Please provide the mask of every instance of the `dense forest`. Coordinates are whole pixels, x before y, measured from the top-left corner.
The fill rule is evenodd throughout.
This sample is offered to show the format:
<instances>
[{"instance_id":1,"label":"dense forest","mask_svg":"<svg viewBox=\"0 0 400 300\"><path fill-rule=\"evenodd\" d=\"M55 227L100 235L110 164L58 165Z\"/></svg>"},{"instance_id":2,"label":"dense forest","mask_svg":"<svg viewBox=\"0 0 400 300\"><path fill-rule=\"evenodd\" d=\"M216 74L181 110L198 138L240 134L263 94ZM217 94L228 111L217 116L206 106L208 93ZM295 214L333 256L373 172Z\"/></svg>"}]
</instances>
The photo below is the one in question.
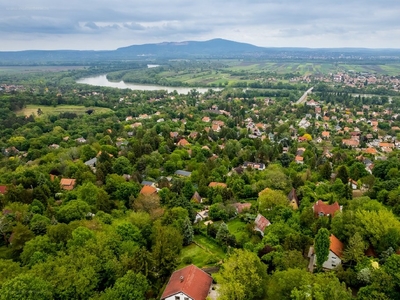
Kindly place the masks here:
<instances>
[{"instance_id":1,"label":"dense forest","mask_svg":"<svg viewBox=\"0 0 400 300\"><path fill-rule=\"evenodd\" d=\"M280 82L245 90L234 84L220 91L210 90L202 95L194 89L186 95L161 91L135 91L76 84L77 78L107 73L110 79L125 79L130 75L133 81L161 84L156 75L164 69L147 69L138 62L124 67L117 64L58 72L4 73L0 75L0 275L0 299L160 299L173 271L193 264L211 273L219 299L400 299L400 155L398 141L400 137L399 94L391 89L368 97L321 82L308 99L319 103L320 112L308 103L294 104L311 84ZM333 237L340 242L340 263L329 269L325 267ZM324 205L341 207L332 213L317 212L316 204L320 202ZM261 230L256 226L260 215L270 223ZM138 81L138 77L158 80L153 82ZM316 264L309 263L313 255L310 246L315 252ZM357 148L343 141L358 141ZM224 66L216 64L212 72ZM174 68L184 68L180 62Z\"/></svg>"}]
</instances>

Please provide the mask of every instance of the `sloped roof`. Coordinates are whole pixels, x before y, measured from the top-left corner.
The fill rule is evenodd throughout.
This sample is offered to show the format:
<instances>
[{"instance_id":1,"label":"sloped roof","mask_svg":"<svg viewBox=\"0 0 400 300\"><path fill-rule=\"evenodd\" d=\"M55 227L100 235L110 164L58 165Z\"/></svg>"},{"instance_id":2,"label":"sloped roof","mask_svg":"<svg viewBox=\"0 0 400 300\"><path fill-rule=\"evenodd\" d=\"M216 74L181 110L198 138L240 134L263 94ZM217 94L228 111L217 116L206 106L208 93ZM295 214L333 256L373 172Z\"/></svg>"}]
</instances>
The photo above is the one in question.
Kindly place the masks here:
<instances>
[{"instance_id":1,"label":"sloped roof","mask_svg":"<svg viewBox=\"0 0 400 300\"><path fill-rule=\"evenodd\" d=\"M7 186L3 185L0 185L0 192L1 194L5 194L7 190Z\"/></svg>"},{"instance_id":2,"label":"sloped roof","mask_svg":"<svg viewBox=\"0 0 400 300\"><path fill-rule=\"evenodd\" d=\"M258 214L255 220L255 225L257 229L263 232L264 232L265 228L271 224L270 221L265 218L265 217L260 214Z\"/></svg>"},{"instance_id":3,"label":"sloped roof","mask_svg":"<svg viewBox=\"0 0 400 300\"><path fill-rule=\"evenodd\" d=\"M318 214L322 213L325 215L329 215L333 216L337 211L340 211L340 207L338 203L339 202L336 202L330 205L329 204L325 204L322 200L318 200L314 205L313 208L315 215L320 215Z\"/></svg>"},{"instance_id":4,"label":"sloped roof","mask_svg":"<svg viewBox=\"0 0 400 300\"><path fill-rule=\"evenodd\" d=\"M242 213L244 209L250 209L251 207L251 203L234 203L233 205L236 209L239 214Z\"/></svg>"},{"instance_id":5,"label":"sloped roof","mask_svg":"<svg viewBox=\"0 0 400 300\"><path fill-rule=\"evenodd\" d=\"M210 182L208 186L211 187L221 187L225 188L228 186L224 183L216 182Z\"/></svg>"},{"instance_id":6,"label":"sloped roof","mask_svg":"<svg viewBox=\"0 0 400 300\"><path fill-rule=\"evenodd\" d=\"M62 178L60 182L61 188L65 190L72 190L74 187L76 180L77 179L63 178Z\"/></svg>"},{"instance_id":7,"label":"sloped roof","mask_svg":"<svg viewBox=\"0 0 400 300\"><path fill-rule=\"evenodd\" d=\"M172 274L166 287L160 299L165 299L178 293L183 293L185 294L194 300L205 300L208 295L212 281L212 277L197 267L193 265L188 266L176 271Z\"/></svg>"},{"instance_id":8,"label":"sloped roof","mask_svg":"<svg viewBox=\"0 0 400 300\"><path fill-rule=\"evenodd\" d=\"M157 189L155 187L147 185L146 185L141 189L140 194L147 195L151 195L157 193Z\"/></svg>"},{"instance_id":9,"label":"sloped roof","mask_svg":"<svg viewBox=\"0 0 400 300\"><path fill-rule=\"evenodd\" d=\"M191 199L193 199L200 203L202 200L202 198L196 190Z\"/></svg>"},{"instance_id":10,"label":"sloped roof","mask_svg":"<svg viewBox=\"0 0 400 300\"><path fill-rule=\"evenodd\" d=\"M336 255L341 258L343 254L343 251L344 247L343 243L332 234L330 236L330 251L331 251Z\"/></svg>"}]
</instances>

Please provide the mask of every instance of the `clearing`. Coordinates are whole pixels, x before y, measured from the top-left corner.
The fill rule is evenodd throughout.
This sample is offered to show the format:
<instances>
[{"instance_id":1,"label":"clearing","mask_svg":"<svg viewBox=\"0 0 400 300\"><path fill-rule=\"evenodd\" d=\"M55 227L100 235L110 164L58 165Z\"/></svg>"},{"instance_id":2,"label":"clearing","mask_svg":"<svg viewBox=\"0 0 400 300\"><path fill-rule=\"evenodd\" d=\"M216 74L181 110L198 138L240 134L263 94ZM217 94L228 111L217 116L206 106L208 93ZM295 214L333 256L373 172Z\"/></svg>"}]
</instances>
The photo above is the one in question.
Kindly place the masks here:
<instances>
[{"instance_id":1,"label":"clearing","mask_svg":"<svg viewBox=\"0 0 400 300\"><path fill-rule=\"evenodd\" d=\"M84 114L86 111L91 109L94 110L94 113L102 113L111 112L112 110L108 108L96 107L90 107L70 105L61 105L55 106L31 105L27 105L25 108L17 112L18 117L19 116L28 116L32 115L37 116L38 109L40 108L43 113L43 115L60 114L60 113L69 112L79 114Z\"/></svg>"}]
</instances>

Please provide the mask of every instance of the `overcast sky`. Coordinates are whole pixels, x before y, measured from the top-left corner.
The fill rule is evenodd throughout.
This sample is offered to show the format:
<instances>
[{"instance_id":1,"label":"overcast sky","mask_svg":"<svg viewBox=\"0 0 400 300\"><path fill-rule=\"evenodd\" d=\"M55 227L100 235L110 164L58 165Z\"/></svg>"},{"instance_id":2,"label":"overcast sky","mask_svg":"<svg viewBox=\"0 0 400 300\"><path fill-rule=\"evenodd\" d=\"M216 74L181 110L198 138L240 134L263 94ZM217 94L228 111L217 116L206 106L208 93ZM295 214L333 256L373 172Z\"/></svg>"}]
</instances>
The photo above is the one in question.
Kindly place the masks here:
<instances>
[{"instance_id":1,"label":"overcast sky","mask_svg":"<svg viewBox=\"0 0 400 300\"><path fill-rule=\"evenodd\" d=\"M205 40L216 38L223 38L268 47L357 47L380 48L400 48L400 0L337 0L333 1L319 0L282 0L278 1L262 0L144 0L123 1L119 0L15 0L0 2L0 51L34 49L80 49L107 50L134 44L155 43L170 41Z\"/></svg>"}]
</instances>

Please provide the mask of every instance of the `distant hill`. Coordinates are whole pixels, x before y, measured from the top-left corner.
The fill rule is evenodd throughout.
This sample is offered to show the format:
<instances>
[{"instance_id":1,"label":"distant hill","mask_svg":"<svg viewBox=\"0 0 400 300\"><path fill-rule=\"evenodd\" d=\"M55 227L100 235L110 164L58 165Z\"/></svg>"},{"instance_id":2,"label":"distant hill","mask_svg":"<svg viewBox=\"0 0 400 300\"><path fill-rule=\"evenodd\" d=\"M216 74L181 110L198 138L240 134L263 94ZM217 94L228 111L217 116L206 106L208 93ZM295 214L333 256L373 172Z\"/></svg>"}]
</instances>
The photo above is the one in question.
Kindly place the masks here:
<instances>
[{"instance_id":1,"label":"distant hill","mask_svg":"<svg viewBox=\"0 0 400 300\"><path fill-rule=\"evenodd\" d=\"M124 53L139 56L141 55L146 56L171 56L175 57L180 56L216 56L256 54L257 53L261 54L266 52L267 48L260 47L245 43L236 42L222 39L213 39L206 41L195 41L173 42L166 42L154 44L134 45L117 49L117 53Z\"/></svg>"},{"instance_id":2,"label":"distant hill","mask_svg":"<svg viewBox=\"0 0 400 300\"><path fill-rule=\"evenodd\" d=\"M316 49L310 48L268 48L255 46L250 44L221 39L213 39L206 41L166 42L153 44L133 45L108 51L48 50L50 51L40 50L16 51L0 52L0 65L24 64L73 63L88 63L102 61L128 60L163 59L211 58L240 58L289 59L320 59L324 60L353 59L400 59L400 49L379 49L345 48Z\"/></svg>"}]
</instances>

